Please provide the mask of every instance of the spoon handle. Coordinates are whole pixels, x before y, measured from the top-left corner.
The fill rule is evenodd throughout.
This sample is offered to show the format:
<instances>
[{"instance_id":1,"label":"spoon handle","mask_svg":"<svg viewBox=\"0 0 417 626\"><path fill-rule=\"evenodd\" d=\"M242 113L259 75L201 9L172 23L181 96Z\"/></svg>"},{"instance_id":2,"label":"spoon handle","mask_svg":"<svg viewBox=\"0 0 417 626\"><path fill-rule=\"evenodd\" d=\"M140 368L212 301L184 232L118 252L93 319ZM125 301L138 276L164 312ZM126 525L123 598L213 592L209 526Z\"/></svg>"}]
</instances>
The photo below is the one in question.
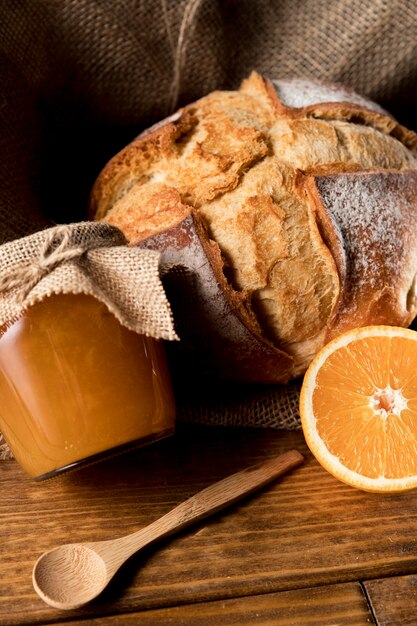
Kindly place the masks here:
<instances>
[{"instance_id":1,"label":"spoon handle","mask_svg":"<svg viewBox=\"0 0 417 626\"><path fill-rule=\"evenodd\" d=\"M305 458L296 450L292 450L259 464L238 472L204 489L179 505L157 520L139 531L116 540L119 545L119 557L121 562L139 549L153 542L157 539L167 536L186 527L192 523L197 522L231 504L260 488L301 463Z\"/></svg>"}]
</instances>

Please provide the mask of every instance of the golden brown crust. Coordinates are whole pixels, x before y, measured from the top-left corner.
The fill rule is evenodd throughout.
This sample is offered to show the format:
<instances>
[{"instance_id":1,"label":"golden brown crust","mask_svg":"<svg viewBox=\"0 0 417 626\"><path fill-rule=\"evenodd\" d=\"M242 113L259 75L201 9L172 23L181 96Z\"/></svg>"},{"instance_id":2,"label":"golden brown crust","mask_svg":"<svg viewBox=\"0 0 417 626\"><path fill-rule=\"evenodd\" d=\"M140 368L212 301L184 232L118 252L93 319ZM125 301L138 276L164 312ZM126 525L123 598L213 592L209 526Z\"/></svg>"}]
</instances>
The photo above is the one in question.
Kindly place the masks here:
<instances>
[{"instance_id":1,"label":"golden brown crust","mask_svg":"<svg viewBox=\"0 0 417 626\"><path fill-rule=\"evenodd\" d=\"M95 219L103 219L117 202L137 186L141 186L150 180L153 164L161 161L161 156L167 157L179 151L181 140L190 133L197 123L197 119L193 115L192 109L183 112L181 111L167 119L165 123L156 124L153 128L143 133L110 160L99 176L94 185L90 198L90 215Z\"/></svg>"},{"instance_id":2,"label":"golden brown crust","mask_svg":"<svg viewBox=\"0 0 417 626\"><path fill-rule=\"evenodd\" d=\"M253 72L237 91L211 93L146 131L107 164L94 186L91 199L91 215L120 227L133 245L151 237L163 250L173 232L179 233L192 213L200 247L216 278L224 306L233 311L250 336L253 378L260 380L262 363L266 363L265 350L277 349L283 360L274 375L277 382L302 373L316 352L330 336L353 325L373 322L408 324L417 311L411 285L417 266L414 237L408 228L399 228L402 259L401 274L386 272L382 252L378 257L373 271L384 278L384 288L352 290L351 281L359 282L352 270L352 255L361 256L356 248L354 253L348 236L341 227L326 198L345 181L347 206L350 194L359 193L359 181L373 188L370 206L384 203L383 195L377 193L378 185L390 199L388 216L400 212L403 220L414 224L412 204L406 211L403 205L417 167L417 159L411 148L417 147L416 134L404 128L381 107L343 87L316 81L270 81ZM374 258L378 242L364 247L366 259ZM350 297L359 300L357 310L345 304ZM361 242L364 234L358 228L352 236ZM217 325L222 326L219 316L212 311ZM362 211L353 202L352 211ZM263 379L271 381L271 371Z\"/></svg>"}]
</instances>

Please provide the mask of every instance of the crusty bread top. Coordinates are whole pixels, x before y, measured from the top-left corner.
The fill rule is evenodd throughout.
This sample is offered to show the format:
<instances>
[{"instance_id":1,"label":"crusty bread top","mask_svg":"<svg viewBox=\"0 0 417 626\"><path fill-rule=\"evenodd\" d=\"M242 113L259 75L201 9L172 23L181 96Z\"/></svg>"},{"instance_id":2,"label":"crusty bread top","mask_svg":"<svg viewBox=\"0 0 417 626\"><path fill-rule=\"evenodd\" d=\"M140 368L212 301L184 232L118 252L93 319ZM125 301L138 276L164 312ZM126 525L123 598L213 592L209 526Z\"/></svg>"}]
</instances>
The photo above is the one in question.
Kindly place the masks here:
<instances>
[{"instance_id":1,"label":"crusty bread top","mask_svg":"<svg viewBox=\"0 0 417 626\"><path fill-rule=\"evenodd\" d=\"M347 240L323 196L313 191L314 181L351 173L353 181L356 172L405 173L417 169L416 134L402 126L379 106L344 88L315 81L269 81L253 72L238 91L214 92L185 108L141 135L108 163L95 184L91 198L91 214L120 227L132 244L178 224L194 209L203 220L210 238L219 246L223 262L222 271L233 288L241 294L246 304L256 315L266 337L293 357L301 371L331 333L337 318L342 327L355 323L345 311L342 324L339 307L343 295L349 292L346 284L354 275L346 270ZM415 302L411 308L403 307L395 322L405 326L415 316ZM407 281L417 268L411 253L407 248ZM378 241L376 237L368 248L369 255ZM360 319L372 322L372 316L366 314ZM371 310L366 302L358 305ZM409 290L409 283L400 289Z\"/></svg>"}]
</instances>

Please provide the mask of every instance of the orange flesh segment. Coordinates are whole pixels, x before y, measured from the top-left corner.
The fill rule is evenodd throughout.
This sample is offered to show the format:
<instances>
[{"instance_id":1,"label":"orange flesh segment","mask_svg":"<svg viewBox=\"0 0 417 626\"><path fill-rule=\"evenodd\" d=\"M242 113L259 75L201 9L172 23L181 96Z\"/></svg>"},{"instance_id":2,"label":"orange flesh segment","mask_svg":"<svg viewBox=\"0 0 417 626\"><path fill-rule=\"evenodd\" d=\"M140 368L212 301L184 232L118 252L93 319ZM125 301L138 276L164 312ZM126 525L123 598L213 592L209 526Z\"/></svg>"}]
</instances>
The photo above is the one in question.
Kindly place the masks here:
<instances>
[{"instance_id":1,"label":"orange flesh segment","mask_svg":"<svg viewBox=\"0 0 417 626\"><path fill-rule=\"evenodd\" d=\"M329 451L338 458L348 469L370 478L398 478L417 474L417 343L404 338L378 336L354 341L330 354L316 375L316 385L313 395L313 409L317 422L317 431Z\"/></svg>"}]
</instances>

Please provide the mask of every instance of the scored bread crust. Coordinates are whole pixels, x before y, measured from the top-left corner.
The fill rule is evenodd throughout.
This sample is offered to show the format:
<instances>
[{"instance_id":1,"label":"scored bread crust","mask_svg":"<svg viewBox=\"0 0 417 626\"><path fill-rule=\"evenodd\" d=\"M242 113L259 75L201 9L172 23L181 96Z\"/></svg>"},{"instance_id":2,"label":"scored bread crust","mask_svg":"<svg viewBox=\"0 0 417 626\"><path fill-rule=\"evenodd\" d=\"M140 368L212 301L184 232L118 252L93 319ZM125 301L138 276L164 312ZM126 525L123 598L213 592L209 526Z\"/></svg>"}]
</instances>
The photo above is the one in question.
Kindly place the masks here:
<instances>
[{"instance_id":1,"label":"scored bread crust","mask_svg":"<svg viewBox=\"0 0 417 626\"><path fill-rule=\"evenodd\" d=\"M297 79L270 82L254 72L237 91L212 93L144 132L109 162L95 183L91 196L90 215L120 227L132 245L154 246L163 251L184 229L190 234L188 246L176 248L175 261L189 267L199 280L187 281L202 302L209 303L211 288L204 288L201 266L205 266L218 288L217 304L208 308L199 331L193 335L183 328L183 341L224 377L263 382L284 382L302 373L318 350L331 337L352 326L374 323L408 325L417 313L413 279L417 271L415 178L417 170L416 134L402 126L380 107L346 88L327 83ZM245 339L229 341L222 325L222 314L247 330ZM198 249L207 261L193 265L190 249ZM210 326L210 342L198 342L197 335L203 333ZM389 239L389 228L398 245L395 253ZM370 228L381 218L380 230ZM232 356L241 347L242 358Z\"/></svg>"}]
</instances>

